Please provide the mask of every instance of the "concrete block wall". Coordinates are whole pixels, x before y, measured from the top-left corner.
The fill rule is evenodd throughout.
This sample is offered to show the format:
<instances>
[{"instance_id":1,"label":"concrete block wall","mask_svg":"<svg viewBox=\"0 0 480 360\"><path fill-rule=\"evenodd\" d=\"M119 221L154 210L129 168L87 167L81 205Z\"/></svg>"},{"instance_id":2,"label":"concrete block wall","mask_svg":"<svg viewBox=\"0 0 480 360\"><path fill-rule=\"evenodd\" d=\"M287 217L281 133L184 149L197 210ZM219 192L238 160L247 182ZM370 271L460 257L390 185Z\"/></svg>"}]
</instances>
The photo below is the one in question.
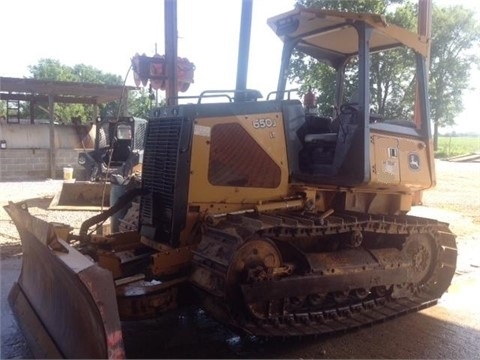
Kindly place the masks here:
<instances>
[{"instance_id":1,"label":"concrete block wall","mask_svg":"<svg viewBox=\"0 0 480 360\"><path fill-rule=\"evenodd\" d=\"M84 168L78 164L78 154L84 150L82 149L57 149L56 154L56 178L63 178L63 167L72 167L74 170L73 177L83 181Z\"/></svg>"},{"instance_id":2,"label":"concrete block wall","mask_svg":"<svg viewBox=\"0 0 480 360\"><path fill-rule=\"evenodd\" d=\"M40 124L7 124L0 122L0 140L6 141L6 148L0 150L0 181L35 181L47 179L51 177L50 170L50 152L49 129L48 125ZM69 166L73 167L74 171L73 175L77 180L85 180L84 169L77 163L78 153L83 151L82 145L93 147L92 136L88 135L90 142L79 143L79 137L74 127L66 125L61 126L55 126L54 132L55 154L55 179L63 179L63 168Z\"/></svg>"},{"instance_id":3,"label":"concrete block wall","mask_svg":"<svg viewBox=\"0 0 480 360\"><path fill-rule=\"evenodd\" d=\"M49 153L49 149L2 149L0 152L0 181L23 181L44 180L50 178ZM83 181L84 175L84 168L77 164L78 154L84 149L56 149L56 156L55 179L63 179L63 167L72 166L74 170L73 177Z\"/></svg>"},{"instance_id":4,"label":"concrete block wall","mask_svg":"<svg viewBox=\"0 0 480 360\"><path fill-rule=\"evenodd\" d=\"M39 180L43 180L47 178L48 170L48 149L4 149L0 151L0 181L16 181Z\"/></svg>"}]
</instances>

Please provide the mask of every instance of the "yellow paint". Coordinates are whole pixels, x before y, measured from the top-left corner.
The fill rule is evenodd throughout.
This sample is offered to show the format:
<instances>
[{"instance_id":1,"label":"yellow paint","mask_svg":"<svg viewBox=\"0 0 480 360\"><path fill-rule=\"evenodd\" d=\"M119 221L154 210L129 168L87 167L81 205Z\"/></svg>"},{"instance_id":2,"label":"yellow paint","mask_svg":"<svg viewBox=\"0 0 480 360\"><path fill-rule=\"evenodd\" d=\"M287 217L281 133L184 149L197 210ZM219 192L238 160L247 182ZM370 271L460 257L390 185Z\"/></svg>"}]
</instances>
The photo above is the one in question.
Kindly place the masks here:
<instances>
[{"instance_id":1,"label":"yellow paint","mask_svg":"<svg viewBox=\"0 0 480 360\"><path fill-rule=\"evenodd\" d=\"M419 139L410 138L397 134L392 135L386 134L381 134L372 132L370 146L370 161L371 181L368 187L390 187L390 186L402 188L407 191L428 189L434 184L433 177L427 144Z\"/></svg>"},{"instance_id":2,"label":"yellow paint","mask_svg":"<svg viewBox=\"0 0 480 360\"><path fill-rule=\"evenodd\" d=\"M288 195L288 168L283 119L281 113L265 113L261 114L244 115L210 118L199 118L195 119L192 147L191 175L189 189L189 204L200 206L201 211L206 210L214 213L232 211L248 208L259 202L277 199ZM280 184L275 188L259 188L232 186L214 186L208 180L208 169L210 149L210 131L216 124L232 123L239 124L280 168L281 176ZM265 119L269 119L269 125L274 122L274 126L263 126Z\"/></svg>"}]
</instances>

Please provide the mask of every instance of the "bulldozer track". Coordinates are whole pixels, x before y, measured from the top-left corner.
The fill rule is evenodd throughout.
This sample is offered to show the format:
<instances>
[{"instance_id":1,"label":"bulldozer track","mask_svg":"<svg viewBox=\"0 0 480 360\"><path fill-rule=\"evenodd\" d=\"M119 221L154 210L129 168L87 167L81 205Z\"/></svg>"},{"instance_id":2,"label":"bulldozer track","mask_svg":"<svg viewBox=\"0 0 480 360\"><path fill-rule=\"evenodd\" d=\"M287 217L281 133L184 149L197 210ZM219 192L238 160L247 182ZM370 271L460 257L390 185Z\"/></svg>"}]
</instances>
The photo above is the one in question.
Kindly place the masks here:
<instances>
[{"instance_id":1,"label":"bulldozer track","mask_svg":"<svg viewBox=\"0 0 480 360\"><path fill-rule=\"evenodd\" d=\"M236 319L239 323L242 330L251 335L263 337L287 337L291 336L302 337L317 335L331 335L344 332L351 331L386 321L401 316L428 308L437 304L438 299L430 299L419 297L413 299L403 298L394 300L384 297L374 299L336 308L320 311L289 314L281 318L277 318L266 320L239 318Z\"/></svg>"},{"instance_id":2,"label":"bulldozer track","mask_svg":"<svg viewBox=\"0 0 480 360\"><path fill-rule=\"evenodd\" d=\"M194 253L194 263L198 268L207 269L219 276L227 283L234 251L240 247L239 243L246 241L256 235L280 242L302 236L307 237L330 235L359 231L379 234L404 235L406 239L415 234L427 234L434 239L435 249L435 261L429 271L428 278L417 284L403 284L391 285L406 288L406 295L392 296L391 289L384 294L375 294L372 290L366 298L359 300L350 295L349 300L341 304L330 301L318 306L305 306L297 311L292 311L288 309L289 298L288 293L293 287L287 283L281 288L282 282L288 281L289 276L279 279L260 280L256 282L242 284L243 299L242 310L228 303L228 294L220 290L204 292L204 306L219 318L236 328L254 336L271 337L324 335L356 329L433 306L447 289L453 276L456 263L456 250L455 237L450 231L447 224L433 220L409 216L380 216L356 214L337 214L324 220L312 214L289 213L263 215L255 213L245 214L228 216L211 230L213 241L206 247L200 246ZM322 287L314 283L322 281L321 277L311 278L303 276L302 280L303 287L312 289ZM262 301L268 310L262 315L251 308ZM216 247L211 244L216 242L229 245ZM269 299L267 293L273 293L277 295ZM276 307L282 310L269 312ZM224 254L223 258L217 254Z\"/></svg>"},{"instance_id":3,"label":"bulldozer track","mask_svg":"<svg viewBox=\"0 0 480 360\"><path fill-rule=\"evenodd\" d=\"M281 319L273 319L269 321L246 322L244 328L251 333L257 336L264 336L268 337L322 335L331 334L358 329L367 326L377 323L409 313L421 310L437 304L437 299L423 299L419 297L412 299L403 298L396 300L389 300L384 297L370 300L346 306L321 311L291 314L286 316Z\"/></svg>"}]
</instances>

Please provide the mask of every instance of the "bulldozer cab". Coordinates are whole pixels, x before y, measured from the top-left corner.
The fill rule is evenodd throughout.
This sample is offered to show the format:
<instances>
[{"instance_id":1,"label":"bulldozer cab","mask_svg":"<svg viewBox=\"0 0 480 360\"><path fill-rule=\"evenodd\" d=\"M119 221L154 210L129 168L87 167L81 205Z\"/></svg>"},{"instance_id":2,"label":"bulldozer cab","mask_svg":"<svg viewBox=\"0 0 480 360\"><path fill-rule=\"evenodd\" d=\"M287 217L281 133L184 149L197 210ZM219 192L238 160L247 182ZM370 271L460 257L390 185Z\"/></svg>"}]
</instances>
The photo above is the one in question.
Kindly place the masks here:
<instances>
[{"instance_id":1,"label":"bulldozer cab","mask_svg":"<svg viewBox=\"0 0 480 360\"><path fill-rule=\"evenodd\" d=\"M383 17L371 14L356 14L314 9L292 11L270 19L268 23L284 43L279 81L275 99L202 103L201 95L197 103L156 109L152 110L145 146L144 168L153 169L142 174L143 187L149 192L142 200L140 221L142 237L175 246L184 241L180 233L185 229L188 213L222 213L260 207L261 204L288 198L300 187L305 186L318 190L337 189L349 193L336 209L375 214L398 214L408 212L411 205L411 193L434 186L433 156L428 111L425 58L427 53L427 40L413 33L385 22ZM378 99L374 97L377 84L372 79L372 68L388 60L380 57L397 48L407 48L407 55L411 55L411 73L400 79L390 79L396 91L407 83L415 84L404 94L411 97L410 109L396 108L392 110L374 109ZM292 91L285 89L291 61L302 62L304 66L321 63L328 67L333 79L317 91L330 94L334 112L319 113L290 98ZM388 96L382 100L389 103Z\"/></svg>"},{"instance_id":2,"label":"bulldozer cab","mask_svg":"<svg viewBox=\"0 0 480 360\"><path fill-rule=\"evenodd\" d=\"M131 117L121 117L117 118L97 118L96 129L95 147L93 151L80 153L78 161L86 170L87 174L87 179L94 181L102 179L108 179L110 175L117 174L125 176L131 168L139 162L143 151L143 143L147 121L143 119Z\"/></svg>"},{"instance_id":3,"label":"bulldozer cab","mask_svg":"<svg viewBox=\"0 0 480 360\"><path fill-rule=\"evenodd\" d=\"M286 93L286 83L292 61L305 67L325 67L332 81L315 90L332 103L319 105L320 113L314 104L306 104L305 117L299 109L286 125L290 172L293 178L299 181L320 184L331 184L380 190L386 189L408 191L424 189L434 185L433 160L431 142L426 79L426 68L427 42L425 38L386 22L383 16L368 14L357 14L323 10L313 8L293 11L268 19L268 23L284 43L279 83L276 92L277 100L283 99ZM388 51L400 48L404 49L392 56L405 56L411 71L400 78L388 78ZM393 103L391 93L401 91L404 97L409 98L411 107ZM376 77L380 70L385 69L382 77L391 90L382 94L380 80Z\"/></svg>"}]
</instances>

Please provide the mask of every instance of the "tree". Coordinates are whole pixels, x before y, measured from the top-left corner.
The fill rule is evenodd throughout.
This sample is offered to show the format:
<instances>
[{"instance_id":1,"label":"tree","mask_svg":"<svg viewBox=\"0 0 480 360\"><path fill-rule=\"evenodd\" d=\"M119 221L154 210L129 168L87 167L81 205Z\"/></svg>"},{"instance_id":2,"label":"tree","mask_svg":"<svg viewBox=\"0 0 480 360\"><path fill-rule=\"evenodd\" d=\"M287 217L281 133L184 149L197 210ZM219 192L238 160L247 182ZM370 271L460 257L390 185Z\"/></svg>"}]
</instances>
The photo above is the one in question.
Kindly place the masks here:
<instances>
[{"instance_id":1,"label":"tree","mask_svg":"<svg viewBox=\"0 0 480 360\"><path fill-rule=\"evenodd\" d=\"M74 75L71 68L62 64L56 59L40 59L37 65L33 65L28 67L33 79L47 80L58 81L74 81Z\"/></svg>"},{"instance_id":2,"label":"tree","mask_svg":"<svg viewBox=\"0 0 480 360\"><path fill-rule=\"evenodd\" d=\"M84 82L111 85L123 85L123 80L121 76L109 73L105 73L91 66L83 64L77 64L72 67L61 64L57 59L42 59L35 65L29 66L30 73L34 79L50 80L57 81ZM93 119L94 111L91 105L73 104L57 104L55 107L55 116L61 121L69 123L73 118L79 119L83 122ZM133 110L132 116L144 116L149 113L145 104L150 104L148 94L143 90L129 94L129 101L128 108ZM107 104L99 104L100 116L117 116L118 112L119 102L115 101ZM48 104L38 104L35 109L37 117L44 118L48 118ZM29 107L25 105L22 111L25 116L29 115Z\"/></svg>"},{"instance_id":3,"label":"tree","mask_svg":"<svg viewBox=\"0 0 480 360\"><path fill-rule=\"evenodd\" d=\"M154 105L155 96L152 90L148 90L141 87L139 91L132 92L129 98L129 110L132 115L136 117L147 119L150 111ZM159 105L165 105L165 100L160 98Z\"/></svg>"},{"instance_id":4,"label":"tree","mask_svg":"<svg viewBox=\"0 0 480 360\"><path fill-rule=\"evenodd\" d=\"M354 0L356 1L348 0L334 0L336 1L328 0L298 0L297 3L298 5L307 7L314 6L320 7L324 9L354 12L365 12L381 14L386 14L387 9L390 5L403 2L403 0Z\"/></svg>"},{"instance_id":5,"label":"tree","mask_svg":"<svg viewBox=\"0 0 480 360\"><path fill-rule=\"evenodd\" d=\"M463 109L462 98L463 93L469 86L469 77L472 66L479 63L479 58L471 52L480 42L480 26L476 20L472 11L459 6L444 8L433 6L430 79L429 83L431 111L430 115L434 125L434 143L436 147L439 128L454 124L455 117ZM374 54L371 58L371 102L376 112L387 118L411 118L415 84L412 57L406 49L400 49L392 51ZM407 2L396 0L361 0L357 1L343 0L336 1L326 0L298 0L297 4L303 6L317 6L324 9L359 12L368 12L384 14L388 21L416 32L418 11L416 2ZM314 89L327 89L333 86L335 79L333 70L324 65L296 54L292 62L289 75L291 79L301 83L301 92L305 92L310 86ZM356 75L353 62L352 67L347 73L346 96L353 92ZM323 113L333 102L332 92L324 93L320 90L319 99Z\"/></svg>"},{"instance_id":6,"label":"tree","mask_svg":"<svg viewBox=\"0 0 480 360\"><path fill-rule=\"evenodd\" d=\"M391 51L375 53L371 57L371 104L375 112L387 118L411 118L413 109L411 105L414 95L414 60L412 54L405 49L396 49ZM305 92L310 87L319 92L317 99L319 103L320 111L324 114L328 114L329 109L334 102L333 88L335 83L335 71L331 67L296 52L291 65L289 74L291 79L301 83L300 92ZM320 0L299 0L297 4L304 6L313 6L330 10L376 13L385 14L391 22L406 27L415 26L415 15L411 3L409 11L391 13L387 12L391 5L401 2L400 0L362 0L356 1L342 0L338 1ZM346 68L345 85L345 99L353 99L358 87L357 59L352 59ZM409 72L404 70L409 67Z\"/></svg>"},{"instance_id":7,"label":"tree","mask_svg":"<svg viewBox=\"0 0 480 360\"><path fill-rule=\"evenodd\" d=\"M461 6L455 6L444 8L433 6L431 58L430 63L430 88L431 118L434 126L434 146L437 150L439 128L455 125L455 118L463 109L462 96L469 86L469 81L472 65L480 64L480 57L471 51L480 44L480 26L472 11Z\"/></svg>"}]
</instances>

